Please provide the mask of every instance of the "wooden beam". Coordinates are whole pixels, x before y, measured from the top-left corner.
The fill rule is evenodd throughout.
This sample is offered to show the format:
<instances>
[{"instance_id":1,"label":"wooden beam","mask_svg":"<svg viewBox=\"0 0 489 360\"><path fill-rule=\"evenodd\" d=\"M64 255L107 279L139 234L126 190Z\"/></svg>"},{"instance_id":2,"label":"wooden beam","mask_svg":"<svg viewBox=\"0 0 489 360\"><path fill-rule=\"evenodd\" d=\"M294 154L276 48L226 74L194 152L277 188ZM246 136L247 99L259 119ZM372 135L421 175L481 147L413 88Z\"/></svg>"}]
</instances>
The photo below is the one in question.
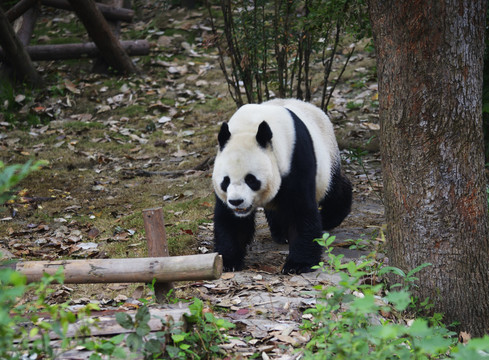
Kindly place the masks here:
<instances>
[{"instance_id":1,"label":"wooden beam","mask_svg":"<svg viewBox=\"0 0 489 360\"><path fill-rule=\"evenodd\" d=\"M148 247L148 255L152 257L168 257L169 253L165 228L164 225L164 219L162 207L151 209L146 209L142 211ZM172 290L173 286L171 282L167 283L163 282L156 282L154 285L154 291L157 302L161 303L165 302L168 292Z\"/></svg>"},{"instance_id":2,"label":"wooden beam","mask_svg":"<svg viewBox=\"0 0 489 360\"><path fill-rule=\"evenodd\" d=\"M92 72L97 73L109 73L109 66L105 60L102 56L98 56L93 63ZM108 23L115 37L120 41L120 32L121 26L120 28L121 21L109 19L106 17ZM100 0L97 4L101 4L111 6L117 8L123 8L123 0Z\"/></svg>"},{"instance_id":3,"label":"wooden beam","mask_svg":"<svg viewBox=\"0 0 489 360\"><path fill-rule=\"evenodd\" d=\"M133 282L150 283L154 278L158 282L183 281L209 280L218 279L222 273L222 257L216 253L182 256L146 258L112 259L92 259L48 261L20 261L7 266L25 275L28 283L39 281L44 273L55 274L60 267L64 268L64 283L128 283Z\"/></svg>"},{"instance_id":4,"label":"wooden beam","mask_svg":"<svg viewBox=\"0 0 489 360\"><path fill-rule=\"evenodd\" d=\"M134 10L121 7L116 7L98 3L95 4L107 20L131 22L134 16ZM69 11L73 10L70 4L67 0L42 0L42 4L48 6Z\"/></svg>"},{"instance_id":5,"label":"wooden beam","mask_svg":"<svg viewBox=\"0 0 489 360\"><path fill-rule=\"evenodd\" d=\"M95 43L91 42L87 43L46 45L31 45L26 47L26 50L30 57L34 61L59 60L76 59L86 57L93 58L98 56L100 52ZM121 45L127 53L127 54L132 56L145 55L149 54L149 44L147 40L129 40L125 41L120 41ZM4 61L7 59L4 51L0 48L0 58Z\"/></svg>"},{"instance_id":6,"label":"wooden beam","mask_svg":"<svg viewBox=\"0 0 489 360\"><path fill-rule=\"evenodd\" d=\"M36 22L40 14L40 7L39 3L36 3L23 14L16 22L21 22L20 28L17 30L17 35L24 46L27 46L29 43L33 34Z\"/></svg>"},{"instance_id":7,"label":"wooden beam","mask_svg":"<svg viewBox=\"0 0 489 360\"><path fill-rule=\"evenodd\" d=\"M8 60L8 64L11 65L14 71L15 80L20 81L24 81L34 86L40 86L41 82L41 78L37 72L25 48L13 29L4 11L0 7L0 43L5 53Z\"/></svg>"},{"instance_id":8,"label":"wooden beam","mask_svg":"<svg viewBox=\"0 0 489 360\"><path fill-rule=\"evenodd\" d=\"M18 18L22 15L34 5L39 0L21 0L9 9L6 13L9 22L13 22L14 20Z\"/></svg>"},{"instance_id":9,"label":"wooden beam","mask_svg":"<svg viewBox=\"0 0 489 360\"><path fill-rule=\"evenodd\" d=\"M93 0L69 0L73 9L85 27L89 35L97 46L101 54L109 65L119 72L127 74L137 72L136 67L113 34L103 16Z\"/></svg>"}]
</instances>

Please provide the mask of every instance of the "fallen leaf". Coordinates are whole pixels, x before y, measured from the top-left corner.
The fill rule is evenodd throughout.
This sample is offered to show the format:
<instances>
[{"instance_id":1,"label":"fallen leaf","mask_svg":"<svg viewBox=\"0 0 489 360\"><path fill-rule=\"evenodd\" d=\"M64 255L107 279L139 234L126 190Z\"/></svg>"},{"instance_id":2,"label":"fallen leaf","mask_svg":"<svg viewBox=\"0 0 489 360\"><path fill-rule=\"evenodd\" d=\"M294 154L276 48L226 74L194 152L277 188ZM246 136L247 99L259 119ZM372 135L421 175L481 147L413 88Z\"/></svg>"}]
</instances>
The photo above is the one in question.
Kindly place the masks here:
<instances>
[{"instance_id":1,"label":"fallen leaf","mask_svg":"<svg viewBox=\"0 0 489 360\"><path fill-rule=\"evenodd\" d=\"M64 84L66 88L66 89L75 94L79 94L81 93L79 89L77 89L75 85L70 81L67 79L64 80Z\"/></svg>"}]
</instances>

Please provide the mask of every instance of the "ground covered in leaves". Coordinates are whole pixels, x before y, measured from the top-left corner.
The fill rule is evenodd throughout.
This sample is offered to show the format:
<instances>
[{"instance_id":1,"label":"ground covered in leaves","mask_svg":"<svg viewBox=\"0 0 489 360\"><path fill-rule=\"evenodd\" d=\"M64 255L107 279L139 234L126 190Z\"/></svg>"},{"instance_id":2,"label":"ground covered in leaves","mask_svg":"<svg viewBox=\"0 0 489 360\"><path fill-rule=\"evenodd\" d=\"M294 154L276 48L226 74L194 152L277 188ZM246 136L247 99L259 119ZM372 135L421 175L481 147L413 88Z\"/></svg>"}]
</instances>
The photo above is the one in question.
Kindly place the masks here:
<instances>
[{"instance_id":1,"label":"ground covered in leaves","mask_svg":"<svg viewBox=\"0 0 489 360\"><path fill-rule=\"evenodd\" d=\"M41 62L37 64L46 84L42 91L2 89L0 123L0 158L5 164L24 163L31 158L48 160L50 164L23 181L16 198L0 212L0 248L26 260L48 260L70 258L118 258L146 256L147 249L141 210L162 206L171 256L212 252L212 221L214 197L210 180L219 124L229 118L236 108L227 91L227 86L218 64L217 53L210 43L212 36L205 9L166 8L146 2L138 7L135 22L123 26L122 39L148 39L152 45L150 55L134 59L141 73L128 77L91 73L92 60ZM272 358L284 358L307 340L299 331L302 311L314 302L314 296L306 294L314 284L334 282L334 276L316 273L297 276L284 276L279 274L288 249L272 242L261 215L257 240L250 248L245 272L227 273L218 281L176 285L176 295L184 299L197 295L239 325L235 334L253 341L235 340L225 349L231 353L241 353L245 357L257 352ZM344 170L354 185L354 204L352 213L333 234L337 236L337 250L354 259L362 253L347 249L348 239L362 239L370 247L379 247L379 230L383 223L383 209L380 199L380 163L377 151L377 87L374 74L374 55L358 45L360 50L353 56L341 83L334 92L329 111L342 150ZM137 284L76 285L60 288L54 301L71 300L74 305L91 301L106 305L126 304L129 308L139 303L138 299L150 296L148 288ZM65 42L85 38L82 27L71 13L44 8L33 43ZM339 54L335 66L339 68L346 57Z\"/></svg>"}]
</instances>

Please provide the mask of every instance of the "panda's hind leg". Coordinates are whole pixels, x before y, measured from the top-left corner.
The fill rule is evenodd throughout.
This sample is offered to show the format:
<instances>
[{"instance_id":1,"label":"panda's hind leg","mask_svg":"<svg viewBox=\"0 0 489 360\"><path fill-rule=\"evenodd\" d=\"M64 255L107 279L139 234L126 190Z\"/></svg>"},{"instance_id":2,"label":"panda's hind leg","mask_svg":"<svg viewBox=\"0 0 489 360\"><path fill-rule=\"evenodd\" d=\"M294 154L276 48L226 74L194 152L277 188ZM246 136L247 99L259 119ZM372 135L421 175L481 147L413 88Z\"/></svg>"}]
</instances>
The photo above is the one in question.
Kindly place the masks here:
<instances>
[{"instance_id":1,"label":"panda's hind leg","mask_svg":"<svg viewBox=\"0 0 489 360\"><path fill-rule=\"evenodd\" d=\"M322 226L324 230L329 230L340 225L345 218L350 213L352 201L352 186L349 180L343 175L341 173L340 167L338 166L333 173L332 180L328 193L325 197L319 204L321 208L320 212L321 216Z\"/></svg>"},{"instance_id":2,"label":"panda's hind leg","mask_svg":"<svg viewBox=\"0 0 489 360\"><path fill-rule=\"evenodd\" d=\"M238 271L242 269L244 264L244 258L246 254L246 247L253 239L255 231L255 212L246 217L237 217L216 195L216 202L214 216L214 250L223 256L223 265L224 271Z\"/></svg>"}]
</instances>

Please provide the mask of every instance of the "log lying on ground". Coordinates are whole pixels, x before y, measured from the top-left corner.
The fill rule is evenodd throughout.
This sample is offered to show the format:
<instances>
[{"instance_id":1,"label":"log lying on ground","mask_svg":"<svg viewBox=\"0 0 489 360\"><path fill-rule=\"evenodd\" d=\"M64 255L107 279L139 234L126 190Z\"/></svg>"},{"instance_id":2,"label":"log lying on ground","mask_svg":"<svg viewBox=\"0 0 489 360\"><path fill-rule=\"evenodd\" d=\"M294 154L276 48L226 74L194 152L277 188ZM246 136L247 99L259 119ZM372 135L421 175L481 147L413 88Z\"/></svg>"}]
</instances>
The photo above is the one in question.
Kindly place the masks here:
<instances>
[{"instance_id":1,"label":"log lying on ground","mask_svg":"<svg viewBox=\"0 0 489 360\"><path fill-rule=\"evenodd\" d=\"M134 12L133 10L120 7L111 6L99 3L95 4L107 20L112 20L116 21L118 20L127 22L131 22L134 16ZM42 0L43 5L49 6L65 10L72 10L71 6L67 0Z\"/></svg>"},{"instance_id":2,"label":"log lying on ground","mask_svg":"<svg viewBox=\"0 0 489 360\"><path fill-rule=\"evenodd\" d=\"M68 44L46 45L34 45L26 46L26 50L30 57L34 61L59 60L78 59L84 57L88 57L90 58L97 57L100 53L95 43L91 42L87 43ZM147 55L149 52L149 44L147 40L129 40L120 42L127 54L133 56ZM3 62L5 59L5 52L0 48L0 58Z\"/></svg>"},{"instance_id":3,"label":"log lying on ground","mask_svg":"<svg viewBox=\"0 0 489 360\"><path fill-rule=\"evenodd\" d=\"M183 281L210 280L218 279L222 273L222 257L216 253L207 254L167 257L116 259L97 259L75 260L45 261L21 261L8 266L27 276L27 282L39 281L44 273L53 274L62 266L64 270L64 283L118 283L141 282L151 282L154 278L158 282Z\"/></svg>"}]
</instances>

